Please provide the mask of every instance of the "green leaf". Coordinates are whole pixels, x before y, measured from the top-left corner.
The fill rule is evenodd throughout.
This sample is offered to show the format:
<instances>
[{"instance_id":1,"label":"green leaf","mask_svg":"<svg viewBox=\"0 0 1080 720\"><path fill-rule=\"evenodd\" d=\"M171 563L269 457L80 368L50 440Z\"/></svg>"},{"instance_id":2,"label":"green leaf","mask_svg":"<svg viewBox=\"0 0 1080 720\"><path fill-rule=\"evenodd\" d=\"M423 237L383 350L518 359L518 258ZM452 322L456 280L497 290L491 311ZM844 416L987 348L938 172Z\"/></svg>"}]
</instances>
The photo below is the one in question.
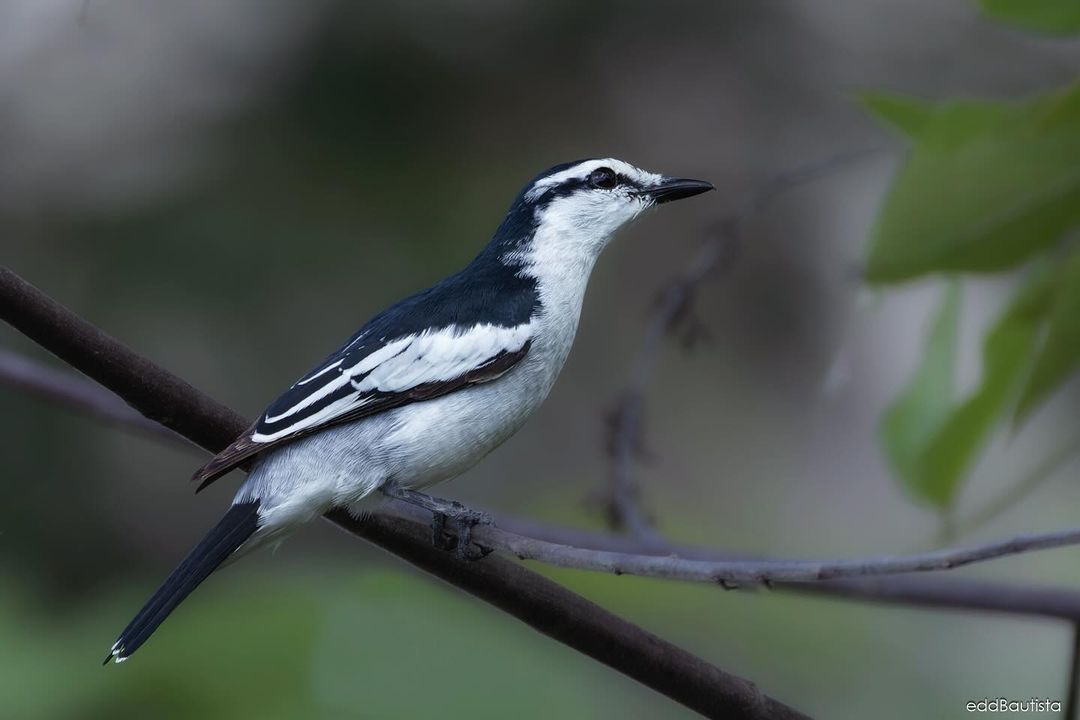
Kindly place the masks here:
<instances>
[{"instance_id":1,"label":"green leaf","mask_svg":"<svg viewBox=\"0 0 1080 720\"><path fill-rule=\"evenodd\" d=\"M1080 31L1080 3L1076 0L980 0L983 11L991 18L1020 25L1034 30L1052 33L1072 33Z\"/></svg>"},{"instance_id":2,"label":"green leaf","mask_svg":"<svg viewBox=\"0 0 1080 720\"><path fill-rule=\"evenodd\" d=\"M931 273L996 271L1014 267L1054 245L1066 232L1080 224L1080 83L1072 88L1022 104L982 102L952 102L933 107L924 117L915 111L899 112L896 100L881 116L916 131L915 147L904 167L899 171L873 228L865 278L870 282L899 282Z\"/></svg>"},{"instance_id":3,"label":"green leaf","mask_svg":"<svg viewBox=\"0 0 1080 720\"><path fill-rule=\"evenodd\" d=\"M946 422L929 442L922 456L916 464L917 485L943 506L951 505L991 432L1008 410L1032 364L1038 345L1041 330L1053 296L1055 274L1047 264L1038 268L1021 288L984 339L982 359L982 376L979 387L964 401L951 412Z\"/></svg>"},{"instance_id":4,"label":"green leaf","mask_svg":"<svg viewBox=\"0 0 1080 720\"><path fill-rule=\"evenodd\" d=\"M1056 283L1056 289L1050 310L1046 337L1016 408L1016 422L1023 422L1033 410L1080 367L1080 249L1074 248L1060 269Z\"/></svg>"},{"instance_id":5,"label":"green leaf","mask_svg":"<svg viewBox=\"0 0 1080 720\"><path fill-rule=\"evenodd\" d=\"M919 498L939 507L945 507L945 499L924 484L921 469L922 456L929 442L948 415L953 395L960 295L957 283L951 281L946 290L943 300L930 328L921 363L906 388L884 414L879 430L880 437L886 459L909 491Z\"/></svg>"},{"instance_id":6,"label":"green leaf","mask_svg":"<svg viewBox=\"0 0 1080 720\"><path fill-rule=\"evenodd\" d=\"M860 95L860 100L867 109L880 118L891 124L909 136L916 137L924 129L934 112L934 106L925 101L894 93L884 92L867 92Z\"/></svg>"}]
</instances>

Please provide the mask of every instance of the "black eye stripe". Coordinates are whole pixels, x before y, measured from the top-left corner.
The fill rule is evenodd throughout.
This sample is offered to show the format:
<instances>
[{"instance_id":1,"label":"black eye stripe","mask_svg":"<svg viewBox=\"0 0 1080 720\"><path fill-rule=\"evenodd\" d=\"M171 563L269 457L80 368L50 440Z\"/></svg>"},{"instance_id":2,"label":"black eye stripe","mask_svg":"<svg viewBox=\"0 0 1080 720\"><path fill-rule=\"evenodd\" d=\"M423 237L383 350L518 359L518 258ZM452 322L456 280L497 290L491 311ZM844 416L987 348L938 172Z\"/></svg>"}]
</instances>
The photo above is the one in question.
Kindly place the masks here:
<instances>
[{"instance_id":1,"label":"black eye stripe","mask_svg":"<svg viewBox=\"0 0 1080 720\"><path fill-rule=\"evenodd\" d=\"M581 178L569 180L559 185L552 186L545 190L543 194L537 199L537 204L544 204L549 201L556 198L569 196L575 192L588 186L587 179Z\"/></svg>"},{"instance_id":2,"label":"black eye stripe","mask_svg":"<svg viewBox=\"0 0 1080 720\"><path fill-rule=\"evenodd\" d=\"M543 207L558 198L569 196L580 190L590 188L611 189L621 186L633 191L640 189L637 181L630 177L616 172L611 168L602 166L583 176L568 179L556 185L548 186L528 200L529 204L536 208ZM607 171L615 181L606 187L596 185L593 181L594 174L600 171Z\"/></svg>"}]
</instances>

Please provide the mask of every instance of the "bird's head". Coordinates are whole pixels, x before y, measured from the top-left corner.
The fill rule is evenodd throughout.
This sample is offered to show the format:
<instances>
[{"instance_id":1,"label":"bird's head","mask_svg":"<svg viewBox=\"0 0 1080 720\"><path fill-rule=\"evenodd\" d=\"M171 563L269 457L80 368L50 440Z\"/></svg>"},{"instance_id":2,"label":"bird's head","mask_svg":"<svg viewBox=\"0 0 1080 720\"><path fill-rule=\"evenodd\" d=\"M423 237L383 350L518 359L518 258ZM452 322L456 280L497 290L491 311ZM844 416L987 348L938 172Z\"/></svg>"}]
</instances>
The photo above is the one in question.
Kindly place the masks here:
<instances>
[{"instance_id":1,"label":"bird's head","mask_svg":"<svg viewBox=\"0 0 1080 720\"><path fill-rule=\"evenodd\" d=\"M578 250L595 257L607 243L614 232L646 210L656 205L700 194L713 189L711 184L704 181L670 177L646 171L618 159L606 158L581 160L555 166L537 176L522 190L511 209L500 233L507 237L522 236L527 228L536 242L559 245L564 252Z\"/></svg>"}]
</instances>

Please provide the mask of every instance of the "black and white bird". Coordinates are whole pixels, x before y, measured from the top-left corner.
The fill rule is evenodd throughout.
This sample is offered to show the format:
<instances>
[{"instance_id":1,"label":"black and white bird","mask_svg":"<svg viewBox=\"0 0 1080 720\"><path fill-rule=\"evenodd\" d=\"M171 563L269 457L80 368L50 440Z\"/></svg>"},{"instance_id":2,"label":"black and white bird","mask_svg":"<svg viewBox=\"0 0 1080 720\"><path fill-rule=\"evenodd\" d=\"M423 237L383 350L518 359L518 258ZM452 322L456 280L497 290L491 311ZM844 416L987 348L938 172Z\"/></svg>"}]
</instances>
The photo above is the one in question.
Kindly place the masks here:
<instances>
[{"instance_id":1,"label":"black and white bird","mask_svg":"<svg viewBox=\"0 0 1080 720\"><path fill-rule=\"evenodd\" d=\"M335 507L355 508L378 491L420 504L438 513L453 513L453 508L418 491L463 473L515 433L546 398L570 351L592 267L614 232L654 205L712 190L708 182L661 176L616 159L589 159L558 165L540 174L521 191L490 242L465 269L377 314L343 345L272 403L252 427L194 475L201 489L240 465L251 469L225 516L185 558L120 635L105 658L122 662L138 649L185 597L224 561L280 538L300 525Z\"/></svg>"}]
</instances>

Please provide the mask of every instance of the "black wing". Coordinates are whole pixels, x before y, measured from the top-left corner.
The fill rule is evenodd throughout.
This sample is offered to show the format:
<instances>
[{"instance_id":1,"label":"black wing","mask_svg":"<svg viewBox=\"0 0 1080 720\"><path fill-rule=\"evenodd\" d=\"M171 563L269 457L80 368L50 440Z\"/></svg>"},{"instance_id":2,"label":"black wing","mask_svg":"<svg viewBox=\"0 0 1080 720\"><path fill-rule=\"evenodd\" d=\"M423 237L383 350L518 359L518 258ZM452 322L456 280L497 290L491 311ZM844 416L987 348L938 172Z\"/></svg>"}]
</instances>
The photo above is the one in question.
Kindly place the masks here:
<instances>
[{"instance_id":1,"label":"black wing","mask_svg":"<svg viewBox=\"0 0 1080 720\"><path fill-rule=\"evenodd\" d=\"M455 326L408 336L382 343L373 351L367 352L362 339L355 340L295 384L269 407L252 428L198 471L192 479L199 481L199 490L261 452L331 426L352 421L411 403L436 398L467 386L491 381L501 376L525 356L531 343L531 322L513 328L485 324L462 329Z\"/></svg>"}]
</instances>

